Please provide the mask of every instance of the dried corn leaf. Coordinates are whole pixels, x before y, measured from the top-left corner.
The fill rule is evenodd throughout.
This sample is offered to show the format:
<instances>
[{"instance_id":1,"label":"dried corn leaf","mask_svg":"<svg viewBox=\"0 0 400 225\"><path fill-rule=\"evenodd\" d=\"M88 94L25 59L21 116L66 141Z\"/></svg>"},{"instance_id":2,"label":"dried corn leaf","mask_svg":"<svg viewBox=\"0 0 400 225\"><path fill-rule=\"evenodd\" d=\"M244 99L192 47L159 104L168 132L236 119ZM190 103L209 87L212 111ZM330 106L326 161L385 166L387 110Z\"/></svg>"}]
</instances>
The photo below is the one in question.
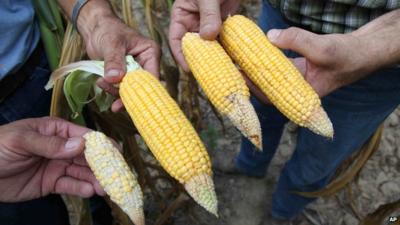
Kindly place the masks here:
<instances>
[{"instance_id":1,"label":"dried corn leaf","mask_svg":"<svg viewBox=\"0 0 400 225\"><path fill-rule=\"evenodd\" d=\"M399 215L393 215L391 214L400 209L400 199L397 201L383 205L380 206L376 211L372 213L367 215L360 223L359 225L400 225L400 217L395 217Z\"/></svg>"},{"instance_id":2,"label":"dried corn leaf","mask_svg":"<svg viewBox=\"0 0 400 225\"><path fill-rule=\"evenodd\" d=\"M351 165L341 174L324 188L321 190L310 192L295 192L298 194L303 196L312 198L330 196L336 193L342 189L351 182L354 178L361 170L367 161L377 150L379 146L382 133L383 129L383 125L380 125L378 128L368 141L362 147L359 151L359 153L353 161L352 165Z\"/></svg>"}]
</instances>

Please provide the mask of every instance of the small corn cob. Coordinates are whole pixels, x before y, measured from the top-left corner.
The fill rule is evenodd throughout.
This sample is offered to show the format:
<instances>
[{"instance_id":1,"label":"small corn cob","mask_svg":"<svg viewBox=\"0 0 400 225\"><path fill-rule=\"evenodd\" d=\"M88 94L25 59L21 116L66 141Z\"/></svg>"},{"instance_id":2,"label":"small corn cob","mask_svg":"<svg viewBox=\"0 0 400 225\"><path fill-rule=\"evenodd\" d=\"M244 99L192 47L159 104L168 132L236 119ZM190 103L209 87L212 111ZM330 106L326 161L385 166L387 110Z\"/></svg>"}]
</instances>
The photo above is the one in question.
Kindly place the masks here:
<instances>
[{"instance_id":1,"label":"small corn cob","mask_svg":"<svg viewBox=\"0 0 400 225\"><path fill-rule=\"evenodd\" d=\"M220 44L216 41L203 40L197 33L186 33L182 40L182 47L185 58L194 76L211 102L222 115L226 115L233 123L258 149L262 150L262 141L260 124L256 113L249 100L250 93L242 76Z\"/></svg>"},{"instance_id":2,"label":"small corn cob","mask_svg":"<svg viewBox=\"0 0 400 225\"><path fill-rule=\"evenodd\" d=\"M217 216L217 200L212 179L211 163L207 152L196 132L181 110L174 100L170 97L165 89L157 79L148 72L144 70L135 70L126 74L120 85L120 96L137 129L156 158L167 172L185 186L186 190L193 198L197 202L211 213Z\"/></svg>"},{"instance_id":3,"label":"small corn cob","mask_svg":"<svg viewBox=\"0 0 400 225\"><path fill-rule=\"evenodd\" d=\"M221 42L228 53L233 59L244 71L249 77L268 97L271 102L286 116L291 120L301 126L305 126L317 134L333 138L333 129L332 124L326 113L322 107L319 97L297 69L285 56L281 51L270 43L266 36L258 26L250 20L238 14L227 19L223 24L220 35Z\"/></svg>"},{"instance_id":4,"label":"small corn cob","mask_svg":"<svg viewBox=\"0 0 400 225\"><path fill-rule=\"evenodd\" d=\"M84 153L86 159L96 178L109 196L111 200L115 203L128 215L135 225L144 225L145 223L143 209L143 195L137 180L137 176L135 172L130 169L127 164L122 155L109 139L101 132L92 131L87 133L84 135L86 147Z\"/></svg>"}]
</instances>

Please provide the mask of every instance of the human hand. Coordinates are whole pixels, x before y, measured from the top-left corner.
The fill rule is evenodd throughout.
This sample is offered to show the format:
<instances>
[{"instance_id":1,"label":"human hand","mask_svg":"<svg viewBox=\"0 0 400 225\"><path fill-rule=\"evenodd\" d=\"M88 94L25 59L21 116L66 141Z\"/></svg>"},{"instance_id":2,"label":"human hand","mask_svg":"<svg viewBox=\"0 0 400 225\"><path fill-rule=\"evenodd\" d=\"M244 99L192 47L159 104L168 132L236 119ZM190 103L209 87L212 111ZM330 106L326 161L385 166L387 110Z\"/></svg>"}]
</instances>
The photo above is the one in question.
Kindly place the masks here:
<instances>
[{"instance_id":1,"label":"human hand","mask_svg":"<svg viewBox=\"0 0 400 225\"><path fill-rule=\"evenodd\" d=\"M98 80L97 84L106 91L115 96L118 96L118 90L112 85L120 82L125 74L126 70L125 56L128 54L134 56L138 63L145 69L157 77L159 77L159 71L160 49L158 45L153 41L142 36L119 20L118 18L111 17L109 18L104 18L94 31L85 40L89 57L93 59L104 59L105 63L105 77ZM122 101L119 99L113 103L111 110L115 112L120 110L123 106Z\"/></svg>"},{"instance_id":2,"label":"human hand","mask_svg":"<svg viewBox=\"0 0 400 225\"><path fill-rule=\"evenodd\" d=\"M105 193L89 168L82 153L84 149L84 140L82 137L89 129L75 125L62 119L43 117L43 118L19 120L19 121L0 126L0 202L15 202L29 200L45 196L51 193L64 194L70 194L85 197L89 197L95 194L104 195Z\"/></svg>"},{"instance_id":3,"label":"human hand","mask_svg":"<svg viewBox=\"0 0 400 225\"><path fill-rule=\"evenodd\" d=\"M171 20L169 30L169 35L168 37L170 46L174 57L186 72L190 70L183 56L181 45L181 40L186 32L198 32L202 38L209 40L215 39L219 33L222 21L222 19L227 17L229 14L233 14L238 8L240 4L240 0L217 0L213 1L203 0L176 0L173 5L171 13Z\"/></svg>"},{"instance_id":4,"label":"human hand","mask_svg":"<svg viewBox=\"0 0 400 225\"><path fill-rule=\"evenodd\" d=\"M295 58L291 60L318 94L322 97L341 87L352 83L366 76L374 70L373 66L367 64L372 56L365 54L366 51L361 50L367 48L361 38L352 33L344 34L340 34L318 35L305 30L293 27L285 30L278 30L274 29L269 31L267 35L272 44L282 49L288 49L298 53L304 57ZM269 103L267 97L253 84L251 82L249 86L255 96L265 103Z\"/></svg>"},{"instance_id":5,"label":"human hand","mask_svg":"<svg viewBox=\"0 0 400 225\"><path fill-rule=\"evenodd\" d=\"M108 0L90 0L81 9L77 18L77 28L84 40L88 54L91 59L97 59L105 61L104 79L99 79L97 84L106 91L118 97L118 91L113 85L121 81L126 72L126 68L125 55L132 55L143 68L159 78L160 47L155 42L149 39L145 38L122 22L114 13ZM72 0L58 0L59 4L68 17L72 18L73 8L76 2ZM111 110L115 112L122 108L122 101L119 99L113 103Z\"/></svg>"}]
</instances>

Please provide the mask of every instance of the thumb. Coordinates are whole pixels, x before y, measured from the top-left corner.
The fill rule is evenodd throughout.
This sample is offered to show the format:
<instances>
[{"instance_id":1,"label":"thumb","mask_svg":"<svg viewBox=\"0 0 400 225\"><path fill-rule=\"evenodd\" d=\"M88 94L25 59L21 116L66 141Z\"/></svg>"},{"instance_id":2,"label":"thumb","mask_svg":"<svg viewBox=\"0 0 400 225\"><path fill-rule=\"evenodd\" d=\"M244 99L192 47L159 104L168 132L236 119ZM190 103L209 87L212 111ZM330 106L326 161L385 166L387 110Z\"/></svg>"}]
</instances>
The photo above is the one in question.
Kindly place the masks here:
<instances>
[{"instance_id":1,"label":"thumb","mask_svg":"<svg viewBox=\"0 0 400 225\"><path fill-rule=\"evenodd\" d=\"M126 68L125 57L126 50L122 44L110 44L104 49L105 75L105 80L109 83L119 83L122 79L125 73Z\"/></svg>"},{"instance_id":2,"label":"thumb","mask_svg":"<svg viewBox=\"0 0 400 225\"><path fill-rule=\"evenodd\" d=\"M211 0L213 1L205 0L199 0L198 5L199 3L200 19L200 29L199 33L202 38L209 40L214 40L217 36L219 33L221 25L220 5L220 1L218 0Z\"/></svg>"},{"instance_id":3,"label":"thumb","mask_svg":"<svg viewBox=\"0 0 400 225\"><path fill-rule=\"evenodd\" d=\"M30 132L26 134L25 139L28 140L29 144L24 146L25 150L35 155L44 157L50 159L66 159L75 157L82 153L84 149L85 145L85 140L81 137L76 137L64 138L57 136L48 136L35 132Z\"/></svg>"},{"instance_id":4,"label":"thumb","mask_svg":"<svg viewBox=\"0 0 400 225\"><path fill-rule=\"evenodd\" d=\"M287 29L282 30L278 29L272 29L268 31L267 36L271 43L279 48L292 50L312 61L323 61L325 54L318 54L325 50L330 44L326 38L322 38L322 36L296 27L292 27Z\"/></svg>"}]
</instances>

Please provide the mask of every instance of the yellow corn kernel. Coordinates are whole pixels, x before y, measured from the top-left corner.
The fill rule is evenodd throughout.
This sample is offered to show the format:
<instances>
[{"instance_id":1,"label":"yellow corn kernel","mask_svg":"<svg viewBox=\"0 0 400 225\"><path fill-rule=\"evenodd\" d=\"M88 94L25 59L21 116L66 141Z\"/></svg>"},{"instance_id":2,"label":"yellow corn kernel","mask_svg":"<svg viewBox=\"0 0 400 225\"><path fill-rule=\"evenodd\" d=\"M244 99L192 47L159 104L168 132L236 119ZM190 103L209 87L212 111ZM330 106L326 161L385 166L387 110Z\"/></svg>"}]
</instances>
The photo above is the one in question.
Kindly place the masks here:
<instances>
[{"instance_id":1,"label":"yellow corn kernel","mask_svg":"<svg viewBox=\"0 0 400 225\"><path fill-rule=\"evenodd\" d=\"M105 135L100 132L93 131L85 134L84 136L86 148L85 147L84 154L86 159L91 169L94 173L96 178L109 196L111 200L115 203L128 215L135 225L144 225L145 223L143 209L143 195L137 180L136 173L129 169L128 165L119 151Z\"/></svg>"},{"instance_id":2,"label":"yellow corn kernel","mask_svg":"<svg viewBox=\"0 0 400 225\"><path fill-rule=\"evenodd\" d=\"M126 74L120 85L120 95L125 107L130 115L136 127L151 151L164 169L173 177L183 184L188 193L192 196L194 200L210 212L217 215L217 200L212 179L211 165L209 156L204 146L196 132L181 110L174 100L170 97L165 89L157 79L148 72L144 70L136 70Z\"/></svg>"},{"instance_id":3,"label":"yellow corn kernel","mask_svg":"<svg viewBox=\"0 0 400 225\"><path fill-rule=\"evenodd\" d=\"M243 16L239 15L235 15L227 19L223 24L220 35L221 42L227 52L248 76L263 92L276 107L288 118L301 126L305 126L317 134L333 138L333 129L331 121L322 107L319 97L297 69L285 55L277 48L270 43L266 36L262 31L255 23Z\"/></svg>"},{"instance_id":4,"label":"yellow corn kernel","mask_svg":"<svg viewBox=\"0 0 400 225\"><path fill-rule=\"evenodd\" d=\"M262 150L262 141L260 124L256 113L249 100L250 93L242 76L220 44L216 41L203 40L197 33L186 33L182 40L182 49L186 60L194 76L211 102L221 114L227 116L233 123L258 149Z\"/></svg>"}]
</instances>

